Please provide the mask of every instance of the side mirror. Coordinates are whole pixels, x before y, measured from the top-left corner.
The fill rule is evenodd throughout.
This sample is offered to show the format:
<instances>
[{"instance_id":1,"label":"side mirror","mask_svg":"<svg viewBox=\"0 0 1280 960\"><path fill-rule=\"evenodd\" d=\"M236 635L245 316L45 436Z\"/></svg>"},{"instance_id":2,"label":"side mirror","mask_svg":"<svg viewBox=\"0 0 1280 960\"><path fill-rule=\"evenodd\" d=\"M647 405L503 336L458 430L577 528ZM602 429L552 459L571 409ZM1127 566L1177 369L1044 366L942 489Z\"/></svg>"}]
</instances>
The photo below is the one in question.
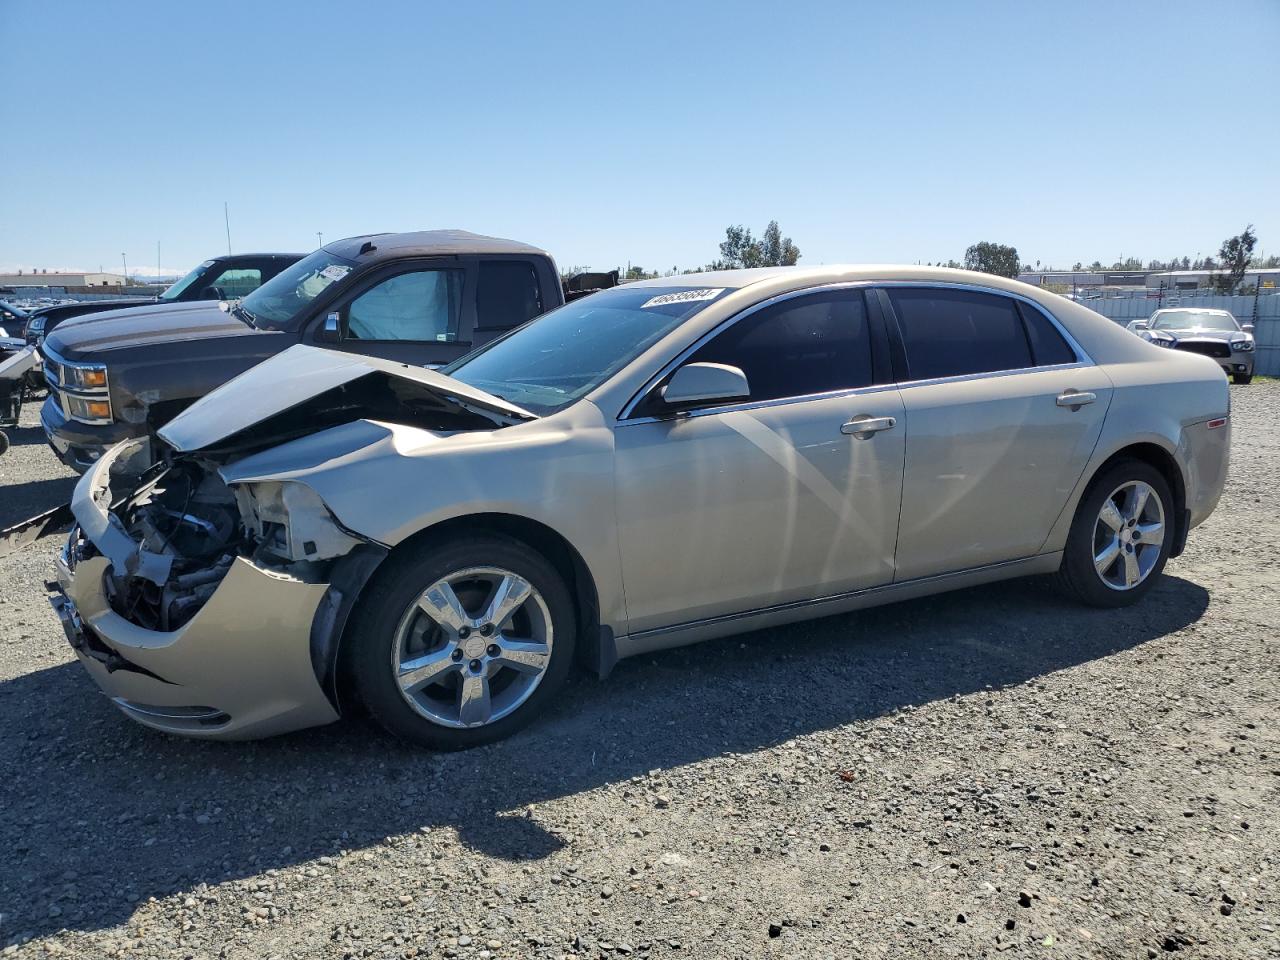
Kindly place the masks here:
<instances>
[{"instance_id":1,"label":"side mirror","mask_svg":"<svg viewBox=\"0 0 1280 960\"><path fill-rule=\"evenodd\" d=\"M1139 321L1133 324L1133 330L1145 330L1149 328L1149 324L1148 321Z\"/></svg>"},{"instance_id":2,"label":"side mirror","mask_svg":"<svg viewBox=\"0 0 1280 960\"><path fill-rule=\"evenodd\" d=\"M341 318L339 312L335 311L327 314L317 336L318 341L326 343L341 343Z\"/></svg>"},{"instance_id":3,"label":"side mirror","mask_svg":"<svg viewBox=\"0 0 1280 960\"><path fill-rule=\"evenodd\" d=\"M700 402L739 399L750 397L750 388L744 372L738 367L714 363L690 363L678 369L661 391L662 400L669 406L686 406Z\"/></svg>"},{"instance_id":4,"label":"side mirror","mask_svg":"<svg viewBox=\"0 0 1280 960\"><path fill-rule=\"evenodd\" d=\"M1247 333L1253 333L1255 329L1255 325L1252 323L1243 323L1242 326L1242 330Z\"/></svg>"}]
</instances>

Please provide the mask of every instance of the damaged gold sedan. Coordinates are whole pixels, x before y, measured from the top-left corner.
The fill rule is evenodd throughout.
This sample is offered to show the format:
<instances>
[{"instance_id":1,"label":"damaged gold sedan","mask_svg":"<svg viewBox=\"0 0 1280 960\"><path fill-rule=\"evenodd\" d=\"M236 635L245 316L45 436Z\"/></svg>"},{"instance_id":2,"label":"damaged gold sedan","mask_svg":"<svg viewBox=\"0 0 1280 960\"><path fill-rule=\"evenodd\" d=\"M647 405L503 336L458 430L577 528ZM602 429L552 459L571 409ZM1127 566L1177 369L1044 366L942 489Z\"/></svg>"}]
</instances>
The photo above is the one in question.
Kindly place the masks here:
<instances>
[{"instance_id":1,"label":"damaged gold sedan","mask_svg":"<svg viewBox=\"0 0 1280 960\"><path fill-rule=\"evenodd\" d=\"M575 660L603 676L619 658L714 637L1008 578L1051 573L1070 596L1099 607L1138 602L1218 502L1226 476L1230 432L1227 381L1212 359L1155 348L1086 308L1015 281L931 267L834 267L732 271L632 283L564 305L436 372L351 353L293 346L198 401L152 437L115 446L79 482L72 505L76 523L59 560L52 601L80 660L98 685L128 716L162 731L207 738L253 738L330 722L358 703L396 735L453 750L516 732L554 699Z\"/></svg>"}]
</instances>

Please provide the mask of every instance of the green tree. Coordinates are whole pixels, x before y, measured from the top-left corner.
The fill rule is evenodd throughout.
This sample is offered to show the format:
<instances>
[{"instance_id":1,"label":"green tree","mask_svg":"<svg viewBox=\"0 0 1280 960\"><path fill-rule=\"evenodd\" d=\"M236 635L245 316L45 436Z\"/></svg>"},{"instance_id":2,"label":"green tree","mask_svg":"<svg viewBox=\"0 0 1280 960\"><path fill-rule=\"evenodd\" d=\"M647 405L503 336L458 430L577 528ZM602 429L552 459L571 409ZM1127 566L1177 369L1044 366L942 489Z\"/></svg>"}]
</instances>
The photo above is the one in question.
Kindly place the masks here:
<instances>
[{"instance_id":1,"label":"green tree","mask_svg":"<svg viewBox=\"0 0 1280 960\"><path fill-rule=\"evenodd\" d=\"M761 253L764 266L791 266L796 264L801 253L790 238L782 236L777 221L770 221L764 232L761 242Z\"/></svg>"},{"instance_id":2,"label":"green tree","mask_svg":"<svg viewBox=\"0 0 1280 960\"><path fill-rule=\"evenodd\" d=\"M1219 252L1223 273L1212 275L1211 282L1221 293L1232 294L1244 278L1256 244L1256 236L1253 231L1253 225L1249 224L1241 234L1228 238L1221 246Z\"/></svg>"},{"instance_id":3,"label":"green tree","mask_svg":"<svg viewBox=\"0 0 1280 960\"><path fill-rule=\"evenodd\" d=\"M770 221L761 239L757 240L750 229L740 225L726 227L726 238L720 245L720 259L709 265L707 269L736 269L766 266L795 265L801 254L798 248L789 237L783 237L776 221Z\"/></svg>"},{"instance_id":4,"label":"green tree","mask_svg":"<svg viewBox=\"0 0 1280 960\"><path fill-rule=\"evenodd\" d=\"M980 242L969 247L965 252L964 263L966 269L1012 278L1016 277L1019 269L1019 257L1015 247L989 242Z\"/></svg>"}]
</instances>

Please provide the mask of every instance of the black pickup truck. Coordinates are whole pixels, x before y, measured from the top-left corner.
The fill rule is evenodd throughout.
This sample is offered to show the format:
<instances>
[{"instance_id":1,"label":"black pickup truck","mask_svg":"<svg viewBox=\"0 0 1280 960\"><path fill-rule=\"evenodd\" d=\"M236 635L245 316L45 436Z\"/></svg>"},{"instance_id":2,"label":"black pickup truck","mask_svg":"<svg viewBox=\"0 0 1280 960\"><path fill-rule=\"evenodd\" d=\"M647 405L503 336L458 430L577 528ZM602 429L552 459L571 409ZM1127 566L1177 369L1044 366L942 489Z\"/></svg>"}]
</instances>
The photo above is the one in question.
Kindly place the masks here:
<instances>
[{"instance_id":1,"label":"black pickup truck","mask_svg":"<svg viewBox=\"0 0 1280 960\"><path fill-rule=\"evenodd\" d=\"M155 297L124 297L107 300L82 301L57 304L30 311L26 319L26 341L36 345L60 324L74 317L141 306L168 305L198 301L218 301L243 297L303 257L300 253L262 253L219 256L203 262Z\"/></svg>"},{"instance_id":2,"label":"black pickup truck","mask_svg":"<svg viewBox=\"0 0 1280 960\"><path fill-rule=\"evenodd\" d=\"M41 345L50 393L42 409L42 423L50 444L64 463L83 472L107 448L124 439L151 433L201 396L264 359L300 342L421 365L444 364L565 301L553 258L538 247L454 230L361 236L333 242L303 258L236 303L202 302L140 307L73 320L49 334Z\"/></svg>"}]
</instances>

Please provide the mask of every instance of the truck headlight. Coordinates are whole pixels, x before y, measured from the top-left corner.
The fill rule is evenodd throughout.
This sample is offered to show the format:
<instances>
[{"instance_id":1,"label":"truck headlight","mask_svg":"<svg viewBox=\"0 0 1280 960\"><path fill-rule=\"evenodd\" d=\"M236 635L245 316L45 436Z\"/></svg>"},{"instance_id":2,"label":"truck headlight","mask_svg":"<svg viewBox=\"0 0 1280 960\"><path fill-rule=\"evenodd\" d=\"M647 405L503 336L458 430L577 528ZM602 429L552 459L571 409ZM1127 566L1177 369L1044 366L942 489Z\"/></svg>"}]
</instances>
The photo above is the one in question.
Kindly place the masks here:
<instances>
[{"instance_id":1,"label":"truck headlight","mask_svg":"<svg viewBox=\"0 0 1280 960\"><path fill-rule=\"evenodd\" d=\"M68 389L97 392L106 391L108 384L107 369L105 365L97 364L64 364L63 368L65 377L64 386Z\"/></svg>"},{"instance_id":2,"label":"truck headlight","mask_svg":"<svg viewBox=\"0 0 1280 960\"><path fill-rule=\"evenodd\" d=\"M110 400L106 398L99 399L69 394L63 394L67 412L70 417L83 422L93 424L112 423L112 413Z\"/></svg>"}]
</instances>

